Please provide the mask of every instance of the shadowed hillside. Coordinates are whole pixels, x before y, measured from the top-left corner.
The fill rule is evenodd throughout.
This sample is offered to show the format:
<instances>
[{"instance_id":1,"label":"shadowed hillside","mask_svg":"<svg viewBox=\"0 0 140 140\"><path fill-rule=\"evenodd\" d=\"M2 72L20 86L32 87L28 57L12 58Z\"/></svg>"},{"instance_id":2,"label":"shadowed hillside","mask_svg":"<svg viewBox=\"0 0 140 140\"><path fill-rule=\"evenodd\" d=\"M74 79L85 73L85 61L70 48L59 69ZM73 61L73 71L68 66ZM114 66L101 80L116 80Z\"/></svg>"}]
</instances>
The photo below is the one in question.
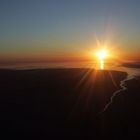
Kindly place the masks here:
<instances>
[{"instance_id":1,"label":"shadowed hillside","mask_svg":"<svg viewBox=\"0 0 140 140\"><path fill-rule=\"evenodd\" d=\"M21 138L21 136L29 136L32 138L53 138L57 137L62 138L71 138L76 137L85 139L86 138L95 138L99 133L100 127L98 130L95 126L94 122L97 117L97 115L104 107L108 103L113 92L119 89L119 85L120 81L126 77L126 73L113 71L99 71L91 69L47 69L45 70L0 70L0 113L0 117L2 133L9 137L14 136Z\"/></svg>"}]
</instances>

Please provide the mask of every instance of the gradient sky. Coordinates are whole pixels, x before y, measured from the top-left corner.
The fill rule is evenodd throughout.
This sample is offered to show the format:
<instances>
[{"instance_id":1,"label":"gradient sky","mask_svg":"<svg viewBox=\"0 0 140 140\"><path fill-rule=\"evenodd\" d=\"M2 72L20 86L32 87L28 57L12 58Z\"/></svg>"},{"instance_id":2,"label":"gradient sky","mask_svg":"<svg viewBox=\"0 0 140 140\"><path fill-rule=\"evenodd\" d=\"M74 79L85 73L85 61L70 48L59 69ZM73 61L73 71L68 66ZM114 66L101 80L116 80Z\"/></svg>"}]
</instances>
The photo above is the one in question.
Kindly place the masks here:
<instances>
[{"instance_id":1,"label":"gradient sky","mask_svg":"<svg viewBox=\"0 0 140 140\"><path fill-rule=\"evenodd\" d=\"M107 47L113 48L117 53L122 55L124 59L140 59L140 0L0 0L0 62L13 61L44 61L79 60L83 60L88 58L88 52L97 47L96 40L99 39L102 45L107 41L110 45Z\"/></svg>"}]
</instances>

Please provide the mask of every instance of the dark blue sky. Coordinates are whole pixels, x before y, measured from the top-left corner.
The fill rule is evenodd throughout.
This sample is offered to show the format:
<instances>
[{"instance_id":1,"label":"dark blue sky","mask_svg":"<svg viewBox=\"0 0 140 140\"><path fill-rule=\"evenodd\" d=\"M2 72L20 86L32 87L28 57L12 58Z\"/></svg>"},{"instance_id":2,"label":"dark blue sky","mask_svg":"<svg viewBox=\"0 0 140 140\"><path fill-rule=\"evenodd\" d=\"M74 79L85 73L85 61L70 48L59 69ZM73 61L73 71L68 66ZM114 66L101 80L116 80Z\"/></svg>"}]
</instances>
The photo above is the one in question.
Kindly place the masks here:
<instances>
[{"instance_id":1,"label":"dark blue sky","mask_svg":"<svg viewBox=\"0 0 140 140\"><path fill-rule=\"evenodd\" d=\"M75 48L80 49L87 48L86 44L93 41L93 45L95 42L95 36L99 37L101 40L105 39L110 33L114 40L119 42L125 49L137 51L139 49L140 41L139 43L140 37L139 38L140 30L140 0L0 0L0 34L1 42L0 51L3 56L19 54L31 52L41 50L44 52L49 53L55 52L55 54L61 50L61 53L65 52L70 51L72 52Z\"/></svg>"}]
</instances>

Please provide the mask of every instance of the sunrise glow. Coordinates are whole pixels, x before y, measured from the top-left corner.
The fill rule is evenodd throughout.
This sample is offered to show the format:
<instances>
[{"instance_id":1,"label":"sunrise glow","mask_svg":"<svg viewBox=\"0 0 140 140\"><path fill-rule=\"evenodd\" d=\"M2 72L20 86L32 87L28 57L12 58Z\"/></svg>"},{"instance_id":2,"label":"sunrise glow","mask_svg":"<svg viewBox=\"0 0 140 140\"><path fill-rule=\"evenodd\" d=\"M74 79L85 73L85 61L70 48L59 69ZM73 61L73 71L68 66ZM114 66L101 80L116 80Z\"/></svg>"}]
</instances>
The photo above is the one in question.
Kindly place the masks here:
<instances>
[{"instance_id":1,"label":"sunrise glow","mask_svg":"<svg viewBox=\"0 0 140 140\"><path fill-rule=\"evenodd\" d=\"M99 69L104 70L105 66L105 60L109 55L108 51L105 49L100 49L102 50L98 50L95 54L97 59L97 63L99 64Z\"/></svg>"},{"instance_id":2,"label":"sunrise glow","mask_svg":"<svg viewBox=\"0 0 140 140\"><path fill-rule=\"evenodd\" d=\"M106 58L107 56L107 51L103 49L101 50L99 50L96 55L97 55L98 59L101 59L102 60Z\"/></svg>"}]
</instances>

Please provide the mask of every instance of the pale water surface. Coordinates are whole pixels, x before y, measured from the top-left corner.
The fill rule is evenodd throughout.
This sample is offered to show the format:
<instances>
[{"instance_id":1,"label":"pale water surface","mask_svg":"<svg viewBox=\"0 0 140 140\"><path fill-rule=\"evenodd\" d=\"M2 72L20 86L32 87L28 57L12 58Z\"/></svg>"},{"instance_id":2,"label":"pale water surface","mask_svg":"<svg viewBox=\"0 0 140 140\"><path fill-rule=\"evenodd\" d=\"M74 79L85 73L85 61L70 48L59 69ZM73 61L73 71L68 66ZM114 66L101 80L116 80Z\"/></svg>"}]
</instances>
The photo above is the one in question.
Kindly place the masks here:
<instances>
[{"instance_id":1,"label":"pale water surface","mask_svg":"<svg viewBox=\"0 0 140 140\"><path fill-rule=\"evenodd\" d=\"M140 69L138 68L134 68L122 67L121 64L117 63L107 63L107 64L102 61L98 63L90 62L84 61L86 62L81 61L83 62L46 62L30 63L20 63L4 64L0 64L0 69L17 69L21 70L30 69L40 69L57 68L90 68L102 70L113 70L127 72L128 76L131 77L139 76L140 74Z\"/></svg>"}]
</instances>

